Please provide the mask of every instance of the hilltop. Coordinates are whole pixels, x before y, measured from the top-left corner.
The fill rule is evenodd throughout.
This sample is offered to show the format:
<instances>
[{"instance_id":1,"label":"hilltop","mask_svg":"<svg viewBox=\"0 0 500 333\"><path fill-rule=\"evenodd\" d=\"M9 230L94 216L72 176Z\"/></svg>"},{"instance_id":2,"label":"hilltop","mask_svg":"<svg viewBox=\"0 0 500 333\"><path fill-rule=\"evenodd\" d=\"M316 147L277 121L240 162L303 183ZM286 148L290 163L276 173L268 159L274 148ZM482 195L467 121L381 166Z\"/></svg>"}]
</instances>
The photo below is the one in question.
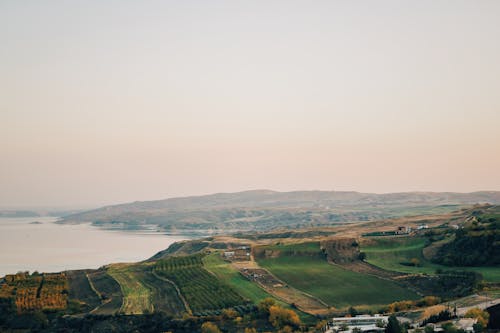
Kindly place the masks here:
<instances>
[{"instance_id":1,"label":"hilltop","mask_svg":"<svg viewBox=\"0 0 500 333\"><path fill-rule=\"evenodd\" d=\"M468 193L450 193L414 192L381 194L335 191L309 191L279 192L267 190L255 190L235 193L223 193L201 196L186 197L161 200L136 202L109 206L64 217L59 223L77 223L90 222L97 226L114 229L130 229L155 228L160 231L175 232L181 231L207 233L224 233L240 231L264 231L279 228L299 228L329 226L346 222L369 221L415 215L445 213L476 203L500 204L500 192L488 191Z\"/></svg>"}]
</instances>

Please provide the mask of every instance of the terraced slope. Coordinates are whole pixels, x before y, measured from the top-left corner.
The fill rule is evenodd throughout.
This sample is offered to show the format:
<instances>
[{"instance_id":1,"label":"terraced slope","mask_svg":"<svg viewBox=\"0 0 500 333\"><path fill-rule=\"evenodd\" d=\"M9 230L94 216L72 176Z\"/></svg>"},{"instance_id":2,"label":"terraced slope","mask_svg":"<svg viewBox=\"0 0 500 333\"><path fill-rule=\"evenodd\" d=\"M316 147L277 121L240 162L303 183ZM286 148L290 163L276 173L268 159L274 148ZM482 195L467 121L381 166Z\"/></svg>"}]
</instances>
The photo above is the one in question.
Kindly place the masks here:
<instances>
[{"instance_id":1,"label":"terraced slope","mask_svg":"<svg viewBox=\"0 0 500 333\"><path fill-rule=\"evenodd\" d=\"M123 299L123 295L120 286L116 280L115 280L103 270L98 270L86 274L91 287L99 296L102 302L100 306L96 307L91 313L109 315L118 313L122 305Z\"/></svg>"},{"instance_id":2,"label":"terraced slope","mask_svg":"<svg viewBox=\"0 0 500 333\"><path fill-rule=\"evenodd\" d=\"M222 282L214 275L208 272L203 266L202 255L191 255L193 256L173 257L158 261L153 269L155 273L174 282L178 287L192 310L196 313L206 311L223 309L247 303L231 286Z\"/></svg>"},{"instance_id":3,"label":"terraced slope","mask_svg":"<svg viewBox=\"0 0 500 333\"><path fill-rule=\"evenodd\" d=\"M69 285L69 299L78 305L78 309L74 308L73 310L76 312L87 312L92 310L101 304L101 298L92 287L87 276L87 274L91 272L91 270L77 270L65 272L67 277Z\"/></svg>"},{"instance_id":4,"label":"terraced slope","mask_svg":"<svg viewBox=\"0 0 500 333\"><path fill-rule=\"evenodd\" d=\"M113 265L108 269L108 273L119 283L124 296L123 303L119 311L126 314L140 314L154 311L154 306L152 300L152 293L137 276L138 270L135 266L131 265L117 264L118 265Z\"/></svg>"}]
</instances>

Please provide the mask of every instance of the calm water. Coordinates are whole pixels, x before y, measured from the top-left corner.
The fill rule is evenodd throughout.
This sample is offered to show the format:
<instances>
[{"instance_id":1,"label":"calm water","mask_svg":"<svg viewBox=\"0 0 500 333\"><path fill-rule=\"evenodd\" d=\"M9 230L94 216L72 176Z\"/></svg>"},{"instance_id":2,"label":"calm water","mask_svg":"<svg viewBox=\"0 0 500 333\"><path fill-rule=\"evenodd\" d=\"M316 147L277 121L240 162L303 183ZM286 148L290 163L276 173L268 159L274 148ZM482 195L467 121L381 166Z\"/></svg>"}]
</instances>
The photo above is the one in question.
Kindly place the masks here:
<instances>
[{"instance_id":1,"label":"calm water","mask_svg":"<svg viewBox=\"0 0 500 333\"><path fill-rule=\"evenodd\" d=\"M174 236L157 233L150 233L110 231L99 229L88 224L76 225L60 225L53 223L58 218L48 217L41 218L0 218L0 276L10 273L27 270L32 271L55 272L69 269L90 268L97 268L105 264L116 262L131 262L143 260L166 248L175 241L186 239L186 236ZM41 224L33 224L34 220Z\"/></svg>"}]
</instances>

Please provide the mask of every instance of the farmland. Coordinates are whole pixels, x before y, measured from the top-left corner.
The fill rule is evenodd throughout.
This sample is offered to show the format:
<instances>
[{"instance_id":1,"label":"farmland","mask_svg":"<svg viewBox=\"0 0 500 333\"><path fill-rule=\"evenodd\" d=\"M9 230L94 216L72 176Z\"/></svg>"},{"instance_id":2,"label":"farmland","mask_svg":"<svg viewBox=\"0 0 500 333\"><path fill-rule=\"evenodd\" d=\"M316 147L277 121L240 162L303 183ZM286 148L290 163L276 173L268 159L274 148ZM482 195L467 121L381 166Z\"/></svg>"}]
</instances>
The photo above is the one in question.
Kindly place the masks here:
<instances>
[{"instance_id":1,"label":"farmland","mask_svg":"<svg viewBox=\"0 0 500 333\"><path fill-rule=\"evenodd\" d=\"M257 303L264 299L272 296L257 285L244 277L234 268L230 266L227 262L223 261L218 254L212 254L203 258L203 263L207 270L215 274L219 280L231 286L239 294L248 300Z\"/></svg>"},{"instance_id":2,"label":"farmland","mask_svg":"<svg viewBox=\"0 0 500 333\"><path fill-rule=\"evenodd\" d=\"M388 270L406 273L419 273L434 274L438 269L445 270L464 270L477 272L482 274L486 281L493 282L500 282L500 267L453 267L436 264L431 262L424 257L422 252L427 243L426 237L381 237L379 238L373 238L368 241L362 243L362 251L366 253L366 261L371 264L379 267ZM413 259L418 259L418 265L412 266L408 264Z\"/></svg>"},{"instance_id":3,"label":"farmland","mask_svg":"<svg viewBox=\"0 0 500 333\"><path fill-rule=\"evenodd\" d=\"M96 270L98 271L89 272L87 275L88 280L91 287L99 296L101 298L102 304L90 312L97 314L114 314L118 313L122 305L123 299L123 295L120 286L115 279L112 278L106 271L102 270Z\"/></svg>"},{"instance_id":4,"label":"farmland","mask_svg":"<svg viewBox=\"0 0 500 333\"><path fill-rule=\"evenodd\" d=\"M123 302L120 311L125 314L139 314L147 312L152 312L154 309L151 292L137 276L138 268L130 265L119 265L113 265L108 269L108 273L119 283L124 296Z\"/></svg>"},{"instance_id":5,"label":"farmland","mask_svg":"<svg viewBox=\"0 0 500 333\"><path fill-rule=\"evenodd\" d=\"M62 310L66 309L67 305L68 281L64 273L38 274L18 273L14 275L8 275L5 277L6 283L1 285L0 294L0 298L13 298L18 313L40 310Z\"/></svg>"},{"instance_id":6,"label":"farmland","mask_svg":"<svg viewBox=\"0 0 500 333\"><path fill-rule=\"evenodd\" d=\"M209 310L217 310L243 304L246 302L231 286L221 281L206 270L203 266L202 255L192 255L194 256L176 257L158 261L154 268L155 273L172 281L178 286L181 292L191 308L195 312L201 312Z\"/></svg>"},{"instance_id":7,"label":"farmland","mask_svg":"<svg viewBox=\"0 0 500 333\"><path fill-rule=\"evenodd\" d=\"M393 282L377 278L369 275L365 275L347 270L337 265L331 265L325 259L318 256L302 255L281 255L273 258L262 258L258 259L259 264L270 271L279 278L293 287L312 295L337 308L341 308L353 305L365 305L370 306L386 304L397 300L416 299L417 295ZM302 245L292 245L290 250L285 247L281 250L288 253L294 248L303 250L307 248L313 251L314 247Z\"/></svg>"},{"instance_id":8,"label":"farmland","mask_svg":"<svg viewBox=\"0 0 500 333\"><path fill-rule=\"evenodd\" d=\"M92 287L88 278L88 273L91 271L83 270L78 270L74 271L68 271L66 274L68 279L69 287L69 298L75 302L78 306L78 308L73 307L72 310L74 312L87 312L92 310L96 307L101 304L101 299L98 293L92 289Z\"/></svg>"}]
</instances>

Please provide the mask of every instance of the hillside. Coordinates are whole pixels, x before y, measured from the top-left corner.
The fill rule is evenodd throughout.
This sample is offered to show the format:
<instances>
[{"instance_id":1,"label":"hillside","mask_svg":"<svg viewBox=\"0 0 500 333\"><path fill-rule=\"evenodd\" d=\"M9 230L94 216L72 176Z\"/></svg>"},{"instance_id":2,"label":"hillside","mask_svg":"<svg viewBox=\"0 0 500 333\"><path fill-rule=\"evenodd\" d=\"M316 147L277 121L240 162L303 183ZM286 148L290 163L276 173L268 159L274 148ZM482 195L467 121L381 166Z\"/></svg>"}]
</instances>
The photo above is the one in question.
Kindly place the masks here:
<instances>
[{"instance_id":1,"label":"hillside","mask_svg":"<svg viewBox=\"0 0 500 333\"><path fill-rule=\"evenodd\" d=\"M331 191L312 191L278 192L266 190L256 190L236 193L223 193L211 195L129 203L105 207L64 217L59 223L77 223L90 222L97 226L113 229L131 229L154 228L161 231L172 232L201 232L226 233L240 231L263 231L278 228L298 228L327 226L345 222L368 221L414 215L445 213L450 212L464 206L480 203L500 204L500 192L447 193L414 192L402 193L378 194Z\"/></svg>"},{"instance_id":2,"label":"hillside","mask_svg":"<svg viewBox=\"0 0 500 333\"><path fill-rule=\"evenodd\" d=\"M108 324L121 329L132 323L139 332L146 327L151 331L197 332L204 321L214 321L225 328L226 332L243 332L246 327L257 327L270 331L274 328L268 315L262 311L263 303L276 304L275 311L295 311L302 322L312 325L326 316L342 315L354 311L392 313L404 310L419 311L440 301L450 301L479 292L483 300L499 293L500 269L497 263L482 267L453 267L431 262L442 250L454 243L453 235L459 230L476 232L479 227L489 230L495 226L499 206L476 205L449 213L406 217L315 228L207 237L173 244L144 262L125 264L111 264L96 270L75 270L55 274L19 273L0 278L0 327L21 328L72 328L72 332L84 331L105 332Z\"/></svg>"},{"instance_id":3,"label":"hillside","mask_svg":"<svg viewBox=\"0 0 500 333\"><path fill-rule=\"evenodd\" d=\"M451 241L442 245L437 251L433 259L434 262L450 266L495 266L500 265L500 207L497 206L484 209L476 209L466 221L460 225L456 225L457 230L453 233Z\"/></svg>"}]
</instances>

